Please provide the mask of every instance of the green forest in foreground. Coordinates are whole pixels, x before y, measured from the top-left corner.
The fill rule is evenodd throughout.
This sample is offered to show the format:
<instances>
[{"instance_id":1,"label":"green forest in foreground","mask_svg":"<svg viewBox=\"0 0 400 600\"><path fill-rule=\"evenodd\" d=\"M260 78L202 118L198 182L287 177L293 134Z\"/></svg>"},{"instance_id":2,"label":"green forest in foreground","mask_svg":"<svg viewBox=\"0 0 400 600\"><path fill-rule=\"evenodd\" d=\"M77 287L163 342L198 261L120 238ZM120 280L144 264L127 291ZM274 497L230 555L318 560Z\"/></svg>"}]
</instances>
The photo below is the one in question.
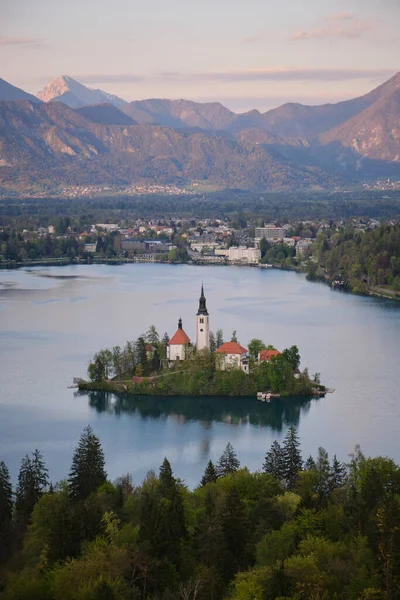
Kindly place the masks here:
<instances>
[{"instance_id":1,"label":"green forest in foreground","mask_svg":"<svg viewBox=\"0 0 400 600\"><path fill-rule=\"evenodd\" d=\"M308 261L307 274L309 279L327 278L331 281L339 280L343 282L345 286L353 292L364 293L371 291L393 291L395 295L400 292L400 224L393 225L382 225L374 230L358 230L348 225L339 231L328 229L319 235L312 248L312 260Z\"/></svg>"},{"instance_id":2,"label":"green forest in foreground","mask_svg":"<svg viewBox=\"0 0 400 600\"><path fill-rule=\"evenodd\" d=\"M112 483L108 480L101 443L89 426L84 431L75 450L68 478L54 485L50 483L44 460L38 449L22 460L16 490L12 489L8 468L0 461L0 597L4 600L351 600L394 600L400 597L400 469L389 457L366 458L357 446L346 466L319 447L317 456L303 460L296 428L290 426L282 445L275 441L260 462L260 470L253 473L242 467L234 450L229 443L215 466L210 460L197 488L189 490L184 482L174 477L170 463L165 458L157 474L149 472L141 485L135 485L130 475L124 475Z\"/></svg>"}]
</instances>

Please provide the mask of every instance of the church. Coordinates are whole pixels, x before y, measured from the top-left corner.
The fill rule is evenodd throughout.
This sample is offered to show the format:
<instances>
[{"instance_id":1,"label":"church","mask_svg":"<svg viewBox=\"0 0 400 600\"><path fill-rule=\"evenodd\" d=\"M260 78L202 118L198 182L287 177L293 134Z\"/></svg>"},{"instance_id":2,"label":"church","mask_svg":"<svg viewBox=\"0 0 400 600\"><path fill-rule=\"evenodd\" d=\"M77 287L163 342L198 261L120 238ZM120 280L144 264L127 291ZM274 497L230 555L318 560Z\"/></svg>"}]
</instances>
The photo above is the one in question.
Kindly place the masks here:
<instances>
[{"instance_id":1,"label":"church","mask_svg":"<svg viewBox=\"0 0 400 600\"><path fill-rule=\"evenodd\" d=\"M201 350L205 348L210 349L209 328L209 316L206 305L206 299L204 293L204 289L202 284L198 311L196 317L196 349ZM182 319L180 318L178 322L178 328L177 330L168 343L167 357L170 362L177 360L183 360L188 357L188 353L192 346L190 338L183 329Z\"/></svg>"},{"instance_id":2,"label":"church","mask_svg":"<svg viewBox=\"0 0 400 600\"><path fill-rule=\"evenodd\" d=\"M236 342L224 342L215 352L218 356L217 365L222 370L233 368L237 368L249 373L248 358L248 350ZM178 360L184 360L192 354L193 346L189 337L183 328L182 318L179 318L178 324L178 328L168 343L167 352L167 359L170 364ZM206 304L203 285L202 284L198 310L196 316L196 342L195 347L197 351L205 349L210 350L210 340L209 315Z\"/></svg>"}]
</instances>

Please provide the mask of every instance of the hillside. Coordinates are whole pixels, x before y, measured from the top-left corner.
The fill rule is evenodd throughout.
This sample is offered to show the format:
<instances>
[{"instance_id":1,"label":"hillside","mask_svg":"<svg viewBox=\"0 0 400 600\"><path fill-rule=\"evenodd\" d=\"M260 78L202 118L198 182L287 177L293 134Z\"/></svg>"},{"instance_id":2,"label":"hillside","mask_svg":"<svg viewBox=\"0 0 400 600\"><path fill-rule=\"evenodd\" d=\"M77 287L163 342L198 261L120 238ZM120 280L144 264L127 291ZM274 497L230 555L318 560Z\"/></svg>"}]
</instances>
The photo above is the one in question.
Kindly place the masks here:
<instances>
[{"instance_id":1,"label":"hillside","mask_svg":"<svg viewBox=\"0 0 400 600\"><path fill-rule=\"evenodd\" d=\"M76 112L93 122L105 125L128 125L126 126L137 124L133 119L113 105L109 103L105 103L103 104L92 105L81 107L76 109Z\"/></svg>"},{"instance_id":2,"label":"hillside","mask_svg":"<svg viewBox=\"0 0 400 600\"><path fill-rule=\"evenodd\" d=\"M0 101L28 100L35 103L40 103L40 100L34 96L30 94L0 78Z\"/></svg>"},{"instance_id":3,"label":"hillside","mask_svg":"<svg viewBox=\"0 0 400 600\"><path fill-rule=\"evenodd\" d=\"M361 97L334 104L327 104L319 106L310 106L294 103L289 103L267 112L263 116L263 126L272 133L286 137L298 137L310 139L343 123L361 112L379 100L390 95L396 90L400 89L400 73L397 73L394 77L365 95Z\"/></svg>"},{"instance_id":4,"label":"hillside","mask_svg":"<svg viewBox=\"0 0 400 600\"><path fill-rule=\"evenodd\" d=\"M72 108L77 108L82 106L106 103L110 103L117 107L125 104L124 100L101 90L90 89L67 75L60 75L54 79L41 90L37 93L38 98L44 102L56 101L60 101Z\"/></svg>"},{"instance_id":5,"label":"hillside","mask_svg":"<svg viewBox=\"0 0 400 600\"><path fill-rule=\"evenodd\" d=\"M350 148L355 152L356 156L360 156L375 160L400 163L400 86L388 95L379 99L369 107L349 120L333 129L321 135L318 141L323 145L338 144L342 147Z\"/></svg>"},{"instance_id":6,"label":"hillside","mask_svg":"<svg viewBox=\"0 0 400 600\"><path fill-rule=\"evenodd\" d=\"M237 115L218 102L210 103L200 103L184 100L150 99L149 100L135 101L125 105L121 109L123 112L131 117L140 124L155 124L168 127L180 128L187 127L197 127L203 129L228 129L230 124L235 121Z\"/></svg>"},{"instance_id":7,"label":"hillside","mask_svg":"<svg viewBox=\"0 0 400 600\"><path fill-rule=\"evenodd\" d=\"M274 189L333 185L333 178L321 170L276 160L264 147L241 145L238 141L221 136L202 133L189 133L163 127L140 125L125 126L98 124L60 103L44 103L37 105L28 102L0 103L0 156L3 166L0 170L0 184L26 187L34 183L43 185L56 184L88 185L93 184L127 184L140 181L155 181L165 183L204 180L232 187L255 187Z\"/></svg>"}]
</instances>

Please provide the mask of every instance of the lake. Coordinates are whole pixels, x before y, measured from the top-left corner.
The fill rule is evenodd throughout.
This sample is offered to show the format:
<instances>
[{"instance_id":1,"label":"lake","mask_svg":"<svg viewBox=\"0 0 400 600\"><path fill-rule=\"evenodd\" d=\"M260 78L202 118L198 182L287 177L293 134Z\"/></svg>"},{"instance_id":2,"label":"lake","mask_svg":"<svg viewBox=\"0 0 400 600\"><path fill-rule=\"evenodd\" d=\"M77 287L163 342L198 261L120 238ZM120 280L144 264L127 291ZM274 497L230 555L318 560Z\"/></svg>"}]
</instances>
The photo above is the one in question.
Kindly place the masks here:
<instances>
[{"instance_id":1,"label":"lake","mask_svg":"<svg viewBox=\"0 0 400 600\"><path fill-rule=\"evenodd\" d=\"M191 487L198 484L208 459L217 460L228 441L232 443L242 463L253 470L260 468L273 439L282 440L290 423L298 427L304 456L315 455L321 445L344 461L357 443L369 455L389 455L400 463L400 399L398 378L400 363L400 304L331 290L324 284L307 282L302 274L269 269L148 264L130 264L118 266L98 265L22 269L0 272L0 460L6 461L15 482L22 457L37 448L43 453L53 482L68 476L73 451L83 428L90 423L103 444L110 479L129 472L138 484L150 468L157 470L166 455L175 473ZM80 394L68 388L75 376L85 377L88 361L99 348L122 344L136 338L154 323L161 336L166 330L171 337L181 316L185 330L193 340L195 333L195 317L202 280L204 284L212 331L222 327L227 340L235 329L240 343L246 346L251 338L258 337L280 349L297 344L302 358L301 367L321 374L322 382L337 391L318 400L296 399L277 399L266 405L254 399L232 398L139 398L96 393Z\"/></svg>"}]
</instances>

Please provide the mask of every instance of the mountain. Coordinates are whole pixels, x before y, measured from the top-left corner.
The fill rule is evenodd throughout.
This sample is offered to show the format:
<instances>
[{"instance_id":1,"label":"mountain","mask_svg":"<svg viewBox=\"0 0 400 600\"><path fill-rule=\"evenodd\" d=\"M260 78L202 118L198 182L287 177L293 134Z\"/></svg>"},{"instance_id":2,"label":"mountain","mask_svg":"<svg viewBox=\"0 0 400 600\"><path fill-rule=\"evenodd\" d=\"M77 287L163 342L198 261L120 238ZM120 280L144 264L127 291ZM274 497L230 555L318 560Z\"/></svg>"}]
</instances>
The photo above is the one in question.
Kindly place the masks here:
<instances>
[{"instance_id":1,"label":"mountain","mask_svg":"<svg viewBox=\"0 0 400 600\"><path fill-rule=\"evenodd\" d=\"M272 133L280 136L311 139L341 124L355 116L382 98L388 96L400 87L400 72L396 75L364 96L334 104L327 104L319 106L310 106L294 103L288 103L263 114L263 127Z\"/></svg>"},{"instance_id":2,"label":"mountain","mask_svg":"<svg viewBox=\"0 0 400 600\"><path fill-rule=\"evenodd\" d=\"M125 105L120 109L140 124L153 124L176 128L195 127L208 130L211 129L217 130L226 129L236 120L237 115L218 102L208 103L201 103L185 100L149 99L147 100L135 101Z\"/></svg>"},{"instance_id":3,"label":"mountain","mask_svg":"<svg viewBox=\"0 0 400 600\"><path fill-rule=\"evenodd\" d=\"M81 107L76 109L76 112L82 115L93 122L105 125L128 125L126 126L137 124L133 119L113 105L108 103L92 105Z\"/></svg>"},{"instance_id":4,"label":"mountain","mask_svg":"<svg viewBox=\"0 0 400 600\"><path fill-rule=\"evenodd\" d=\"M345 151L350 149L355 160L359 160L360 158L389 163L396 163L400 166L400 85L386 96L380 98L370 106L344 123L320 135L318 141L322 146L333 147L335 154L339 155L338 148L342 150L341 161Z\"/></svg>"},{"instance_id":5,"label":"mountain","mask_svg":"<svg viewBox=\"0 0 400 600\"><path fill-rule=\"evenodd\" d=\"M26 92L21 89L16 87L4 80L0 78L0 101L28 100L39 104L40 100L34 96Z\"/></svg>"},{"instance_id":6,"label":"mountain","mask_svg":"<svg viewBox=\"0 0 400 600\"><path fill-rule=\"evenodd\" d=\"M50 187L57 185L125 185L139 182L182 183L197 180L206 180L221 185L246 188L281 189L323 186L332 186L334 179L319 169L276 160L264 147L242 144L225 136L200 132L190 133L165 127L142 125L105 125L97 123L61 103L47 103L35 104L25 101L0 103L0 185L11 185L20 189L35 185Z\"/></svg>"},{"instance_id":7,"label":"mountain","mask_svg":"<svg viewBox=\"0 0 400 600\"><path fill-rule=\"evenodd\" d=\"M38 98L44 102L57 101L62 102L71 108L76 108L88 105L92 105L106 103L110 103L118 107L123 106L126 102L118 97L100 90L95 89L91 89L87 87L68 76L64 75L60 75L54 79L48 84L37 94Z\"/></svg>"}]
</instances>

